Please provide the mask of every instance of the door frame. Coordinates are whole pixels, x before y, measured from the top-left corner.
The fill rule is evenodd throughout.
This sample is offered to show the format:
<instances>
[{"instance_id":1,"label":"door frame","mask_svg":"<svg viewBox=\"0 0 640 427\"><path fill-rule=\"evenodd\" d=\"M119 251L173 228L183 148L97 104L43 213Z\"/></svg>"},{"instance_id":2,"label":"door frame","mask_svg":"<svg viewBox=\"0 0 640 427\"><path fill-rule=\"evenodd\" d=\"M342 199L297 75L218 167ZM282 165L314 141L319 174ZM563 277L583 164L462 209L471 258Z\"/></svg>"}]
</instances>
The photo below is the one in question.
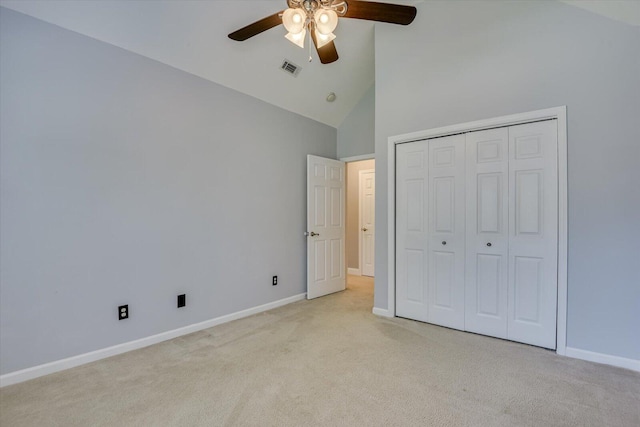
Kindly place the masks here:
<instances>
[{"instance_id":1,"label":"door frame","mask_svg":"<svg viewBox=\"0 0 640 427\"><path fill-rule=\"evenodd\" d=\"M567 109L565 105L551 108L469 122L388 137L387 153L388 157L388 260L388 307L386 311L373 309L375 314L384 315L388 317L395 317L396 271L395 259L396 245L395 225L396 221L396 200L395 196L396 176L396 145L432 138L505 126L511 126L536 121L552 119L557 119L558 179L558 268L557 277L558 281L557 302L556 353L560 355L566 355L567 303L567 270L568 248L568 208Z\"/></svg>"},{"instance_id":2,"label":"door frame","mask_svg":"<svg viewBox=\"0 0 640 427\"><path fill-rule=\"evenodd\" d=\"M375 153L366 154L353 156L343 157L338 158L338 160L348 163L355 162L363 160L371 160L371 159L375 160ZM347 274L351 274L361 276L361 256L359 251L359 266L357 270L348 268L348 263L346 255L345 257L345 270ZM344 196L348 197L348 191L346 191ZM360 219L357 220L360 222ZM359 193L358 196L359 199Z\"/></svg>"},{"instance_id":3,"label":"door frame","mask_svg":"<svg viewBox=\"0 0 640 427\"><path fill-rule=\"evenodd\" d=\"M359 246L358 250L360 275L364 275L363 262L363 257L364 235L359 232L362 231L363 225L362 217L363 215L363 192L362 194L363 175L366 173L373 173L375 178L375 169L367 169L365 170L360 170L358 174L358 226L359 240L358 244ZM375 225L374 227L374 248L375 246ZM374 201L375 199L375 186L374 188ZM375 203L373 208L375 212ZM374 261L374 269L375 267L375 259ZM374 221L375 224L375 218Z\"/></svg>"}]
</instances>

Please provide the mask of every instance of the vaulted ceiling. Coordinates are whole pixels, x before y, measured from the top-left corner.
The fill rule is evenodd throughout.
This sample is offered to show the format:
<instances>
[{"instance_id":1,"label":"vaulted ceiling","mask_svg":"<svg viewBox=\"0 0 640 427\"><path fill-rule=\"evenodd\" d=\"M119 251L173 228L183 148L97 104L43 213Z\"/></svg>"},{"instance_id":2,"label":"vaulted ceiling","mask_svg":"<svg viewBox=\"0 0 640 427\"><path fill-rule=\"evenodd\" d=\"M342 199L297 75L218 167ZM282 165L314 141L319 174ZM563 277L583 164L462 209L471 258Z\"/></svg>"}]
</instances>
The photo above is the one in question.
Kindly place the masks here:
<instances>
[{"instance_id":1,"label":"vaulted ceiling","mask_svg":"<svg viewBox=\"0 0 640 427\"><path fill-rule=\"evenodd\" d=\"M287 7L285 0L235 1L211 0L153 0L1 0L1 5L62 27L142 55L255 97L269 103L335 127L339 126L348 114L374 82L374 26L372 22L350 19L341 19L337 29L335 42L340 58L337 62L325 65L320 63L315 52L311 52L312 61L308 62L309 48L301 49L284 39L285 31L281 25L243 42L232 41L227 36L230 32ZM633 2L612 0L589 2L591 6L597 3L605 7L597 13L609 12L614 19L640 19L634 11L640 12L638 5L625 9ZM300 75L294 77L280 69L285 58L301 67ZM393 3L412 4L422 3L418 1L386 0ZM329 103L325 99L331 91L337 95L335 102ZM395 26L394 31L402 31L404 27L390 24L375 24ZM567 0L567 3L582 6L581 2Z\"/></svg>"}]
</instances>

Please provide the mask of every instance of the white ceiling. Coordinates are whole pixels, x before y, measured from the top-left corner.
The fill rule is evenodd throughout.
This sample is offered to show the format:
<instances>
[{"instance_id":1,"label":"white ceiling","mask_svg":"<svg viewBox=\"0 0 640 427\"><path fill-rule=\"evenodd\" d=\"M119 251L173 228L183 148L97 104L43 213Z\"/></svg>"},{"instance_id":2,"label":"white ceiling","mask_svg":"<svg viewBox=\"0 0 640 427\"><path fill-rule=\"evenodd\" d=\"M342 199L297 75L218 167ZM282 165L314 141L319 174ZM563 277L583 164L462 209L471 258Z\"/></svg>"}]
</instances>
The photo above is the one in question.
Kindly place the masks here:
<instances>
[{"instance_id":1,"label":"white ceiling","mask_svg":"<svg viewBox=\"0 0 640 427\"><path fill-rule=\"evenodd\" d=\"M337 37L335 42L340 58L336 63L322 65L313 51L313 62L307 62L309 55L307 47L301 49L284 39L285 30L281 25L241 43L228 39L227 34L257 20L286 8L286 0L237 1L211 0L127 0L1 0L0 5L145 56L334 127L338 127L348 114L374 82L374 25L369 21L342 19L335 33ZM586 2L567 0L566 3L577 5L619 20L631 20L634 25L640 24L640 1L595 0ZM285 57L303 68L296 79L279 69ZM336 92L337 100L330 104L324 100L329 92ZM393 3L416 4L420 1L386 0ZM403 31L403 26L393 26L398 31Z\"/></svg>"}]
</instances>

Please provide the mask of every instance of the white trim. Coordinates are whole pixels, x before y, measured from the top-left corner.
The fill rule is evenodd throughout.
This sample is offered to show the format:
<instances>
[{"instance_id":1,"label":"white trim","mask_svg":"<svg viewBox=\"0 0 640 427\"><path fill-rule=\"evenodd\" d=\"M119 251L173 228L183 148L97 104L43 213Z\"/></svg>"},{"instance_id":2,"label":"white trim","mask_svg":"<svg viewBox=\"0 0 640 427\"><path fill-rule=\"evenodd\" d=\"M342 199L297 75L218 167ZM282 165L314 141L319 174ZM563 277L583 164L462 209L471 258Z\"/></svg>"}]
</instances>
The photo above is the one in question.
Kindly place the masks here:
<instances>
[{"instance_id":1,"label":"white trim","mask_svg":"<svg viewBox=\"0 0 640 427\"><path fill-rule=\"evenodd\" d=\"M136 340L59 360L6 374L0 376L0 387L11 385L92 362L155 344L178 337L256 314L302 300L306 299L306 292L294 296L233 313L198 323Z\"/></svg>"},{"instance_id":2,"label":"white trim","mask_svg":"<svg viewBox=\"0 0 640 427\"><path fill-rule=\"evenodd\" d=\"M392 318L395 316L392 316L388 310L376 307L373 307L372 312L375 315L383 317Z\"/></svg>"},{"instance_id":3,"label":"white trim","mask_svg":"<svg viewBox=\"0 0 640 427\"><path fill-rule=\"evenodd\" d=\"M566 105L557 113L558 153L558 266L557 324L556 347L556 353L560 355L566 355L566 341L568 296L568 163L567 124Z\"/></svg>"},{"instance_id":4,"label":"white trim","mask_svg":"<svg viewBox=\"0 0 640 427\"><path fill-rule=\"evenodd\" d=\"M570 347L566 347L566 356L593 362L615 366L640 372L640 360L626 358L589 351Z\"/></svg>"},{"instance_id":5,"label":"white trim","mask_svg":"<svg viewBox=\"0 0 640 427\"><path fill-rule=\"evenodd\" d=\"M556 352L561 355L566 355L567 289L568 213L567 134L567 111L566 106L552 108L470 122L389 137L387 146L388 160L388 303L387 310L391 317L395 316L395 148L396 144L405 143L441 136L492 128L502 126L510 126L545 119L557 119L558 130L558 278Z\"/></svg>"},{"instance_id":6,"label":"white trim","mask_svg":"<svg viewBox=\"0 0 640 427\"><path fill-rule=\"evenodd\" d=\"M375 153L370 153L372 154L367 154L354 156L341 158L338 160L345 162L353 162L357 161L375 159Z\"/></svg>"},{"instance_id":7,"label":"white trim","mask_svg":"<svg viewBox=\"0 0 640 427\"><path fill-rule=\"evenodd\" d=\"M361 270L358 268L348 268L347 270L347 274L352 275L361 276Z\"/></svg>"}]
</instances>

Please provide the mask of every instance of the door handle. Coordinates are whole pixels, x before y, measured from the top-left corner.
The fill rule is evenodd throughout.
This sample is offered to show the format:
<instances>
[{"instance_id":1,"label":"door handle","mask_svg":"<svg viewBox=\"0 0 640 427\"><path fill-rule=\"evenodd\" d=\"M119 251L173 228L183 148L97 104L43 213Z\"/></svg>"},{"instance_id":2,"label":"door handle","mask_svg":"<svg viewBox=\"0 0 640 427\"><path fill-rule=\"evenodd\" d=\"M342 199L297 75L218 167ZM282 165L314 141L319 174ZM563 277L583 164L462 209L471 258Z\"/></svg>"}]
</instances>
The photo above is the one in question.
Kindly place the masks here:
<instances>
[{"instance_id":1,"label":"door handle","mask_svg":"<svg viewBox=\"0 0 640 427\"><path fill-rule=\"evenodd\" d=\"M487 247L491 247L492 245L491 241L490 243L489 241L486 245Z\"/></svg>"},{"instance_id":2,"label":"door handle","mask_svg":"<svg viewBox=\"0 0 640 427\"><path fill-rule=\"evenodd\" d=\"M321 234L317 233L316 233L312 231L309 235L312 237L318 236Z\"/></svg>"},{"instance_id":3,"label":"door handle","mask_svg":"<svg viewBox=\"0 0 640 427\"><path fill-rule=\"evenodd\" d=\"M448 243L446 241L442 241L442 245L446 245Z\"/></svg>"},{"instance_id":4,"label":"door handle","mask_svg":"<svg viewBox=\"0 0 640 427\"><path fill-rule=\"evenodd\" d=\"M368 231L369 230L365 227L363 227L362 230L364 232Z\"/></svg>"}]
</instances>

